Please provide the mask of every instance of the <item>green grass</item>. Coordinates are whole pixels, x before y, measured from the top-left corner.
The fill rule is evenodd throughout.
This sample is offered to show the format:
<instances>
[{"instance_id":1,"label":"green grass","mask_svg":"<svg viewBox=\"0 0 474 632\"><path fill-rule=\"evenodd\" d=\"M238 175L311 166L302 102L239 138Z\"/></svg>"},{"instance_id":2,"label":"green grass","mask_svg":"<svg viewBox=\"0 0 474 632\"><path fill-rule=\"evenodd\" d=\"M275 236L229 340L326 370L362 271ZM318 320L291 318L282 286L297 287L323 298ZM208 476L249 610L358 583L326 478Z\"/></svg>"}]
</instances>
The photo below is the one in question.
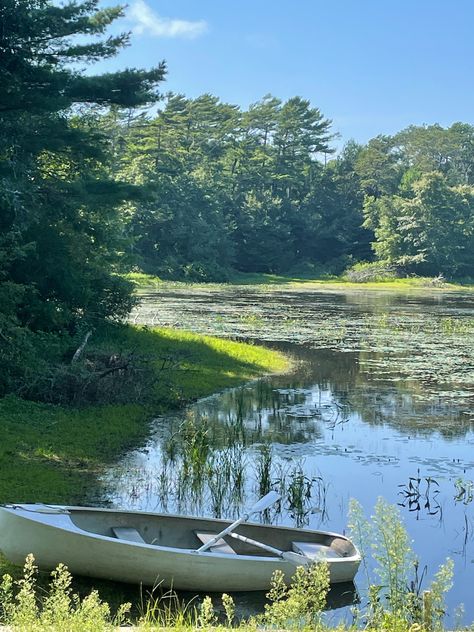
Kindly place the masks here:
<instances>
[{"instance_id":1,"label":"green grass","mask_svg":"<svg viewBox=\"0 0 474 632\"><path fill-rule=\"evenodd\" d=\"M287 361L281 354L256 346L168 329L142 329L125 326L110 330L100 341L100 346L114 344L148 357L156 373L157 380L152 393L147 394L147 406L136 404L93 406L77 409L70 409L61 406L25 401L15 396L9 396L0 400L0 422L2 429L2 440L0 444L0 502L15 502L82 503L97 500L100 495L96 480L97 475L103 468L126 450L143 442L149 431L148 419L153 415L181 405L191 400L237 384L268 372L278 372L286 369ZM171 358L170 369L160 371L164 358Z\"/></svg>"},{"instance_id":2,"label":"green grass","mask_svg":"<svg viewBox=\"0 0 474 632\"><path fill-rule=\"evenodd\" d=\"M163 380L156 385L155 401L159 406L174 406L188 401L240 383L268 372L281 372L287 368L289 362L283 355L259 346L167 328L147 328L123 327L120 334L121 343L139 352L156 358L156 370L158 371L164 358L170 358L179 364L178 370L164 371Z\"/></svg>"},{"instance_id":3,"label":"green grass","mask_svg":"<svg viewBox=\"0 0 474 632\"><path fill-rule=\"evenodd\" d=\"M130 273L126 277L135 283L138 289L179 286L188 285L194 287L212 288L228 285L246 285L265 286L269 288L281 286L292 287L309 287L313 286L318 289L346 289L355 290L359 289L394 290L464 291L474 290L474 283L472 279L464 279L438 284L430 277L388 278L383 280L368 282L352 282L341 276L326 276L319 278L313 278L298 276L288 276L260 273L236 273L228 283L194 283L163 280L158 277L142 273Z\"/></svg>"},{"instance_id":4,"label":"green grass","mask_svg":"<svg viewBox=\"0 0 474 632\"><path fill-rule=\"evenodd\" d=\"M163 282L159 277L143 273L133 272L125 275L126 278L137 286L142 287L158 286Z\"/></svg>"}]
</instances>

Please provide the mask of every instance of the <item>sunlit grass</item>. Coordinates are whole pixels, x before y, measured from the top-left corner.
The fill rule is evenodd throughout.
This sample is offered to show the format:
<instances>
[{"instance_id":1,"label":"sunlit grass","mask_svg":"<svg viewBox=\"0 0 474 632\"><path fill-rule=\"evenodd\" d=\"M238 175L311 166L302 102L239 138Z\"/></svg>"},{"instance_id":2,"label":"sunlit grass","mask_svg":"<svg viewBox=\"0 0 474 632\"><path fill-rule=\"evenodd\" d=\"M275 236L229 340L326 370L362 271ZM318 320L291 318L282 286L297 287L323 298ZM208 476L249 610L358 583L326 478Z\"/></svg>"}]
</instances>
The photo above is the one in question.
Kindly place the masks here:
<instances>
[{"instance_id":1,"label":"sunlit grass","mask_svg":"<svg viewBox=\"0 0 474 632\"><path fill-rule=\"evenodd\" d=\"M125 275L126 278L137 286L143 286L147 287L152 286L156 286L161 285L162 281L159 277L151 275L145 273L133 272L134 273L129 273Z\"/></svg>"},{"instance_id":2,"label":"sunlit grass","mask_svg":"<svg viewBox=\"0 0 474 632\"><path fill-rule=\"evenodd\" d=\"M195 288L210 289L228 286L242 285L249 286L255 285L268 289L277 289L282 286L296 288L303 286L307 288L314 287L320 289L331 289L366 290L371 289L391 291L402 290L435 291L467 291L474 290L474 284L471 279L439 282L431 277L388 278L383 280L368 282L355 282L349 281L343 277L330 275L319 278L315 278L259 273L241 273L234 275L228 283L193 283L178 281L163 280L158 277L143 273L131 273L125 276L134 283L139 291L148 288L164 288L189 286Z\"/></svg>"},{"instance_id":3,"label":"sunlit grass","mask_svg":"<svg viewBox=\"0 0 474 632\"><path fill-rule=\"evenodd\" d=\"M166 329L152 330L124 326L103 336L100 345L110 344L109 335L118 346L129 348L149 358L155 369L157 379L146 405L134 404L95 406L75 409L23 400L13 395L0 399L0 421L2 429L2 440L0 444L0 502L37 502L60 503L93 502L101 495L96 482L96 475L109 463L130 448L144 441L149 431L148 420L155 414L180 405L193 399L242 382L267 372L283 371L288 363L281 354L256 346ZM162 371L163 358L172 358L170 368Z\"/></svg>"}]
</instances>

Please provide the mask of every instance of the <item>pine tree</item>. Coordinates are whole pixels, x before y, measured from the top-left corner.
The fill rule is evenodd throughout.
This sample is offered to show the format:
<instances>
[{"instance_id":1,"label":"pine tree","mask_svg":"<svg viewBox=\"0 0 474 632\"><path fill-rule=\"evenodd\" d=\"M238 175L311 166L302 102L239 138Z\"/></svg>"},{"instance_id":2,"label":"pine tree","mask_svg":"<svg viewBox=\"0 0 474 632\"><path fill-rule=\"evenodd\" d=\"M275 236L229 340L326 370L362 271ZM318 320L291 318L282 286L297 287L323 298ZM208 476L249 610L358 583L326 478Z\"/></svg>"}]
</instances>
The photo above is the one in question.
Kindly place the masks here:
<instances>
[{"instance_id":1,"label":"pine tree","mask_svg":"<svg viewBox=\"0 0 474 632\"><path fill-rule=\"evenodd\" d=\"M128 43L128 34L105 37L106 28L124 12L120 6L98 10L98 0L72 1L60 6L48 0L3 0L0 9L0 161L0 350L5 369L15 364L21 345L31 347L34 334L74 332L84 322L123 315L130 306L130 287L115 274L123 246L123 232L117 209L122 200L133 194L131 187L111 180L105 166L109 149L107 140L97 129L93 107L133 107L158 100L157 86L166 73L164 63L150 70L129 70L96 76L84 73L80 67L114 55Z\"/></svg>"}]
</instances>

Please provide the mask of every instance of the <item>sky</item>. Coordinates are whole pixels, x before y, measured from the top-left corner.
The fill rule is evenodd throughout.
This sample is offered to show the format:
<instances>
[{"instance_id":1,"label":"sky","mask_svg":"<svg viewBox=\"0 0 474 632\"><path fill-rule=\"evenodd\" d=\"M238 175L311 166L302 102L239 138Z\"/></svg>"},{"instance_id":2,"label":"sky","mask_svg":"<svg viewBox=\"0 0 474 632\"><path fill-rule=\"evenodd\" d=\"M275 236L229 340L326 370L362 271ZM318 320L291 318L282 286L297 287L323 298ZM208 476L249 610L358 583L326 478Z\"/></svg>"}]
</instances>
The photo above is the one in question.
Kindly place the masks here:
<instances>
[{"instance_id":1,"label":"sky","mask_svg":"<svg viewBox=\"0 0 474 632\"><path fill-rule=\"evenodd\" d=\"M125 67L150 67L162 60L167 62L168 74L161 90L182 93L189 97L211 92L222 100L245 108L270 93L284 100L296 95L307 99L333 122L333 131L340 135L339 145L351 138L362 143L379 134L392 134L411 124L440 124L446 127L456 121L474 123L474 0L292 0L130 0L125 16L114 28L132 31L131 45L114 58L96 65L93 71L109 71ZM112 0L100 0L103 6L117 3Z\"/></svg>"}]
</instances>

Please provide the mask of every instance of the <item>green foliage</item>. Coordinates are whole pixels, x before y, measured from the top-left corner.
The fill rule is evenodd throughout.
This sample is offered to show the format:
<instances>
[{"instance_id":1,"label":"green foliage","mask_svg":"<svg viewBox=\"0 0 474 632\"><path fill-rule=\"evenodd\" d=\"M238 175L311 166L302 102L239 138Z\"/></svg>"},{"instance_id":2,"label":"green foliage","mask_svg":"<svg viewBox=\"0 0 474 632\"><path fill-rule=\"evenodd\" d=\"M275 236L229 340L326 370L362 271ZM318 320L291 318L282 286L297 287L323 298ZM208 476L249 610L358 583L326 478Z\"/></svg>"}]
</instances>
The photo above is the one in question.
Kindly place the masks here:
<instances>
[{"instance_id":1,"label":"green foliage","mask_svg":"<svg viewBox=\"0 0 474 632\"><path fill-rule=\"evenodd\" d=\"M450 186L445 177L436 172L422 177L412 185L412 195L407 198L400 195L386 196L378 200L370 199L365 206L366 224L374 228L376 240L374 248L379 258L396 265L401 265L424 274L437 274L442 273L452 276L466 276L474 272L474 189L470 184Z\"/></svg>"},{"instance_id":2,"label":"green foliage","mask_svg":"<svg viewBox=\"0 0 474 632\"><path fill-rule=\"evenodd\" d=\"M428 630L442 629L445 611L444 596L452 586L453 570L453 562L449 559L440 567L427 591L422 593L418 573L419 563L411 547L411 542L401 520L398 509L381 498L377 502L374 514L369 521L364 517L362 509L357 501L351 500L349 522L352 537L364 554L363 563L367 574L368 584L368 612L357 614L366 620L366 624L370 629L405 630L410 624L424 626ZM375 572L378 582L373 584L367 557L370 548L376 565Z\"/></svg>"},{"instance_id":3,"label":"green foliage","mask_svg":"<svg viewBox=\"0 0 474 632\"><path fill-rule=\"evenodd\" d=\"M13 628L30 632L42 630L77 632L102 632L111 631L121 624L130 608L130 604L124 604L120 607L116 618L112 618L109 606L100 600L97 592L93 591L83 599L72 593L71 584L72 579L66 567L61 564L52 572L49 592L40 600L36 579L37 571L33 556L29 555L25 562L23 578L14 582L9 575L4 575L0 589L0 611L2 615L1 623L7 624Z\"/></svg>"},{"instance_id":4,"label":"green foliage","mask_svg":"<svg viewBox=\"0 0 474 632\"><path fill-rule=\"evenodd\" d=\"M223 592L222 597L222 601L226 616L226 619L228 627L232 627L235 616L235 606L233 598L229 595Z\"/></svg>"},{"instance_id":5,"label":"green foliage","mask_svg":"<svg viewBox=\"0 0 474 632\"><path fill-rule=\"evenodd\" d=\"M212 600L209 596L205 596L203 600L199 607L199 613L197 619L198 627L205 629L211 628L215 626L217 622L217 618L215 614L213 605Z\"/></svg>"},{"instance_id":6,"label":"green foliage","mask_svg":"<svg viewBox=\"0 0 474 632\"><path fill-rule=\"evenodd\" d=\"M348 281L355 283L380 282L395 279L399 277L398 267L386 261L379 261L375 262L361 262L353 265L344 272L344 278Z\"/></svg>"},{"instance_id":7,"label":"green foliage","mask_svg":"<svg viewBox=\"0 0 474 632\"><path fill-rule=\"evenodd\" d=\"M113 180L107 172L108 142L97 126L93 106L136 106L157 100L156 86L165 74L163 64L149 71L127 71L101 76L84 76L79 66L114 55L128 42L128 34L105 37L106 30L115 19L124 15L121 7L99 8L98 0L66 3L60 6L47 0L7 0L1 5L0 66L2 85L0 100L0 355L3 371L0 380L0 395L25 385L31 374L41 372L51 361L47 346L60 347L67 336L108 319L122 319L133 305L130 282L116 274L123 264L130 243L118 207L137 192L133 187Z\"/></svg>"},{"instance_id":8,"label":"green foliage","mask_svg":"<svg viewBox=\"0 0 474 632\"><path fill-rule=\"evenodd\" d=\"M470 187L473 182L474 131L471 125L457 123L446 129L438 125L408 128L393 136L378 136L362 147L350 141L336 159L326 160L331 153L330 121L322 117L320 111L298 96L283 102L269 94L244 112L208 94L191 100L171 93L162 109L154 119L116 117L112 135L122 143L121 162L114 172L131 183L147 186L148 196L129 208L136 255L143 270L167 278L197 280L228 280L235 270L248 273L299 274L301 270L325 270L339 275L349 264L376 259L399 268L400 272L430 275L470 276L473 269ZM444 241L443 225L448 228L448 239Z\"/></svg>"},{"instance_id":9,"label":"green foliage","mask_svg":"<svg viewBox=\"0 0 474 632\"><path fill-rule=\"evenodd\" d=\"M282 571L276 571L272 577L271 588L267 596L270 602L265 607L265 612L261 620L266 626L291 629L316 629L321 626L321 615L326 604L326 600L329 587L329 569L327 563L322 562L305 567L297 567L291 583L287 587Z\"/></svg>"},{"instance_id":10,"label":"green foliage","mask_svg":"<svg viewBox=\"0 0 474 632\"><path fill-rule=\"evenodd\" d=\"M351 146L325 170L317 156L331 154L330 122L306 100L296 97L285 102L268 95L244 112L209 95L188 99L181 95L169 94L163 108L153 120L143 116L125 119L115 115L103 119L102 123L122 145L121 159L114 163L115 173L131 183L147 186L147 195L130 209L135 252L144 271L166 278L197 280L227 280L230 270L284 272L301 263L326 263L350 253L370 255L369 245L370 233L361 227L363 195L350 169L356 153Z\"/></svg>"}]
</instances>

